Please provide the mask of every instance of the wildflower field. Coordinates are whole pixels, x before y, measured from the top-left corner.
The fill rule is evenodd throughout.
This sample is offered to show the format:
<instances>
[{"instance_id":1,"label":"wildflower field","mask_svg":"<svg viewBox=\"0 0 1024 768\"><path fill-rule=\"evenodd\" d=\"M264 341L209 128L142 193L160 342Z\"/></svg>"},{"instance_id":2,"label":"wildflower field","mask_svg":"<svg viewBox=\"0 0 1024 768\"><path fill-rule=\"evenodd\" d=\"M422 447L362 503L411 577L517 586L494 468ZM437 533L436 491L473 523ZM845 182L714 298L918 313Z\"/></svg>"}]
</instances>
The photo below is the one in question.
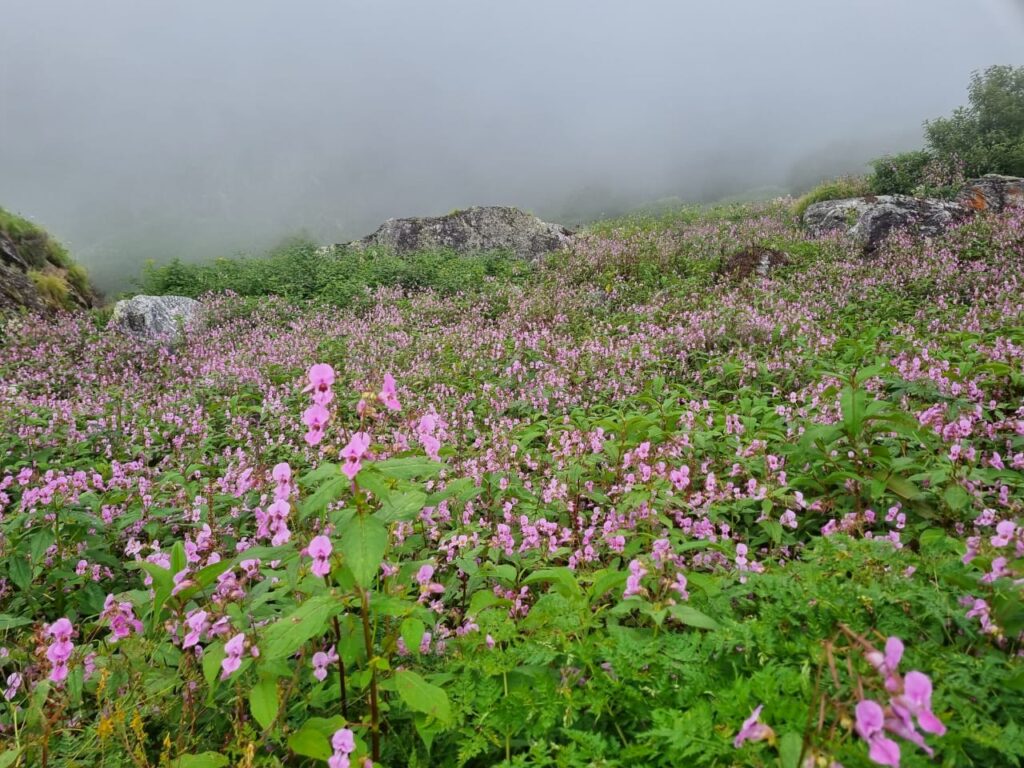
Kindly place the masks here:
<instances>
[{"instance_id":1,"label":"wildflower field","mask_svg":"<svg viewBox=\"0 0 1024 768\"><path fill-rule=\"evenodd\" d=\"M1024 756L1024 211L978 217L928 241L899 235L869 258L837 238L807 237L783 205L764 205L709 214L607 222L534 268L455 292L366 290L344 307L267 297L207 295L205 323L175 347L146 346L105 330L94 314L9 319L0 329L0 767L441 766L1013 766ZM735 253L758 246L786 254L768 274L730 270Z\"/></svg>"}]
</instances>

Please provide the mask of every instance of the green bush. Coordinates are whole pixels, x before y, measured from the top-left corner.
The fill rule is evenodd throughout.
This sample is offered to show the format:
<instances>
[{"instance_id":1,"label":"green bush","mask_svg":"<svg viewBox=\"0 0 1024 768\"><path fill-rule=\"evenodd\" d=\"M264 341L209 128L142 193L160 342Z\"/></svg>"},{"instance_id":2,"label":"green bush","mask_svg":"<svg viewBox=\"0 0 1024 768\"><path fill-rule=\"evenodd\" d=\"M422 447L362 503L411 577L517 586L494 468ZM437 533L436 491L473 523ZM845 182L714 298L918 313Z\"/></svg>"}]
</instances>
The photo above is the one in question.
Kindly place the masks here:
<instances>
[{"instance_id":1,"label":"green bush","mask_svg":"<svg viewBox=\"0 0 1024 768\"><path fill-rule=\"evenodd\" d=\"M809 206L815 203L831 200L842 199L862 196L872 191L867 180L863 177L855 176L847 176L824 182L813 189L798 199L794 207L794 212L797 217L801 217Z\"/></svg>"},{"instance_id":2,"label":"green bush","mask_svg":"<svg viewBox=\"0 0 1024 768\"><path fill-rule=\"evenodd\" d=\"M339 306L350 306L367 288L392 287L408 291L433 290L446 295L476 290L490 278L516 280L530 269L525 262L499 252L464 255L442 250L421 252L400 256L383 249L356 251L343 249L321 250L313 242L293 241L261 257L220 258L211 263L187 264L177 259L165 265L148 264L144 269L140 284L142 291L149 294L173 294L195 297L207 292L229 291L245 296L276 295L291 299L319 300Z\"/></svg>"},{"instance_id":3,"label":"green bush","mask_svg":"<svg viewBox=\"0 0 1024 768\"><path fill-rule=\"evenodd\" d=\"M966 176L977 176L987 173L1001 173L1013 175L1024 175L1024 67L995 66L972 75L969 91L969 106L957 109L950 117L937 119L926 124L926 136L929 145L935 155L950 163L960 163Z\"/></svg>"},{"instance_id":4,"label":"green bush","mask_svg":"<svg viewBox=\"0 0 1024 768\"><path fill-rule=\"evenodd\" d=\"M924 184L925 171L933 159L930 152L923 150L919 150L884 156L872 162L873 172L869 178L869 186L874 194L896 194L913 195L916 189Z\"/></svg>"}]
</instances>

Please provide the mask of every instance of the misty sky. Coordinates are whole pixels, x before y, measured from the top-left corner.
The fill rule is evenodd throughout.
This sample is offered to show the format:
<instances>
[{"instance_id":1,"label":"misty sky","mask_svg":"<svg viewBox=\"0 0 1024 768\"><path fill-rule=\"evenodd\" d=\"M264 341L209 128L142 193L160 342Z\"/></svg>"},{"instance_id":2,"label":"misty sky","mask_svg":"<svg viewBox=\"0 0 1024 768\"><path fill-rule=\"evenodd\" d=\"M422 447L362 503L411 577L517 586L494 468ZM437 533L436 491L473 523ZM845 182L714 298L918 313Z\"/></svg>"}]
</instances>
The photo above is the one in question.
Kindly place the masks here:
<instances>
[{"instance_id":1,"label":"misty sky","mask_svg":"<svg viewBox=\"0 0 1024 768\"><path fill-rule=\"evenodd\" d=\"M390 216L437 214L473 204L514 204L573 225L573 218L672 195L688 199L712 199L761 187L793 188L825 175L858 169L870 156L920 145L921 123L965 103L969 72L993 64L1024 64L1024 0L505 0L363 0L0 0L0 205L31 217L63 239L104 288L122 288L146 258L201 258L268 246L300 231L324 243L362 236Z\"/></svg>"}]
</instances>

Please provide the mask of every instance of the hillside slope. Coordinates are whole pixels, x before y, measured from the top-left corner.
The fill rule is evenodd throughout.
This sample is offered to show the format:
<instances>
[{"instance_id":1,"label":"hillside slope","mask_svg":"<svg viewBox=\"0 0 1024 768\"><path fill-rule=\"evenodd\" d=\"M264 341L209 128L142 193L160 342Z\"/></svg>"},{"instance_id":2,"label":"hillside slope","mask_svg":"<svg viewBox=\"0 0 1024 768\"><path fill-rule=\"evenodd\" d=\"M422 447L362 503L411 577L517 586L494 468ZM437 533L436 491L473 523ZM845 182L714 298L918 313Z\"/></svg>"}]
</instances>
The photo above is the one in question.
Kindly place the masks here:
<instances>
[{"instance_id":1,"label":"hillside slope","mask_svg":"<svg viewBox=\"0 0 1024 768\"><path fill-rule=\"evenodd\" d=\"M513 281L483 280L477 290L446 293L381 288L346 306L224 294L205 299L206 324L171 351L98 330L85 313L10 326L0 357L0 517L4 669L22 727L17 745L27 764L124 766L143 764L322 766L325 761L417 766L865 766L885 727L905 766L1019 765L1024 758L1024 633L1024 303L1024 208L979 215L929 239L897 235L868 258L839 233L815 238L799 227L788 207L768 205L609 222ZM872 730L869 700L888 715Z\"/></svg>"},{"instance_id":2,"label":"hillside slope","mask_svg":"<svg viewBox=\"0 0 1024 768\"><path fill-rule=\"evenodd\" d=\"M0 312L24 309L35 311L59 309L90 308L96 302L97 297L84 268L74 262L64 248L42 229L28 220L0 208Z\"/></svg>"}]
</instances>

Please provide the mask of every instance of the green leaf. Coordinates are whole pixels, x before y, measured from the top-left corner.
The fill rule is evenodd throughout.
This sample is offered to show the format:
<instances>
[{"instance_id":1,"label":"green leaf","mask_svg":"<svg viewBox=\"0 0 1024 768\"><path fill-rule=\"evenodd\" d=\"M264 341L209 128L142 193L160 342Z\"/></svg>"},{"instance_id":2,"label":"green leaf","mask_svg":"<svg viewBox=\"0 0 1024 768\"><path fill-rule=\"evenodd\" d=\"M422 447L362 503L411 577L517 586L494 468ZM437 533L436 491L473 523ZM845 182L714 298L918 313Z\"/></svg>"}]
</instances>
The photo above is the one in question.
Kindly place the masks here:
<instances>
[{"instance_id":1,"label":"green leaf","mask_svg":"<svg viewBox=\"0 0 1024 768\"><path fill-rule=\"evenodd\" d=\"M22 591L26 591L30 586L32 582L32 570L27 560L20 556L15 555L9 560L8 571L12 582Z\"/></svg>"},{"instance_id":2,"label":"green leaf","mask_svg":"<svg viewBox=\"0 0 1024 768\"><path fill-rule=\"evenodd\" d=\"M437 476L443 468L442 464L423 457L415 456L394 458L379 462L374 462L373 467L390 478L405 480L417 478L432 478Z\"/></svg>"},{"instance_id":3,"label":"green leaf","mask_svg":"<svg viewBox=\"0 0 1024 768\"><path fill-rule=\"evenodd\" d=\"M328 480L321 484L314 493L306 498L301 504L299 514L300 520L318 513L326 509L329 504L337 500L352 485L346 476L340 475Z\"/></svg>"},{"instance_id":4,"label":"green leaf","mask_svg":"<svg viewBox=\"0 0 1024 768\"><path fill-rule=\"evenodd\" d=\"M7 614L0 614L0 631L7 630L32 623L32 620L27 618L14 616Z\"/></svg>"},{"instance_id":5,"label":"green leaf","mask_svg":"<svg viewBox=\"0 0 1024 768\"><path fill-rule=\"evenodd\" d=\"M201 753L182 755L171 764L176 768L222 768L228 765L228 758L215 752L209 751Z\"/></svg>"},{"instance_id":6,"label":"green leaf","mask_svg":"<svg viewBox=\"0 0 1024 768\"><path fill-rule=\"evenodd\" d=\"M413 617L409 617L402 621L400 632L403 640L409 651L415 653L419 653L419 647L426 629L423 622Z\"/></svg>"},{"instance_id":7,"label":"green leaf","mask_svg":"<svg viewBox=\"0 0 1024 768\"><path fill-rule=\"evenodd\" d=\"M680 622L687 625L710 630L716 630L720 628L720 624L709 616L696 609L686 605L675 605L670 608L670 612L673 617Z\"/></svg>"},{"instance_id":8,"label":"green leaf","mask_svg":"<svg viewBox=\"0 0 1024 768\"><path fill-rule=\"evenodd\" d=\"M187 559L183 543L177 540L172 547L171 554L171 567L170 572L173 580L173 576L186 569L187 565Z\"/></svg>"},{"instance_id":9,"label":"green leaf","mask_svg":"<svg viewBox=\"0 0 1024 768\"><path fill-rule=\"evenodd\" d=\"M798 733L792 732L788 732L781 737L779 744L779 751L781 768L799 768L799 764L803 749L803 741L802 736Z\"/></svg>"},{"instance_id":10,"label":"green leaf","mask_svg":"<svg viewBox=\"0 0 1024 768\"><path fill-rule=\"evenodd\" d=\"M383 523L374 517L363 515L356 515L340 533L340 543L339 548L359 585L364 588L369 586L380 569L388 541L388 532Z\"/></svg>"},{"instance_id":11,"label":"green leaf","mask_svg":"<svg viewBox=\"0 0 1024 768\"><path fill-rule=\"evenodd\" d=\"M957 484L950 484L945 490L943 497L948 506L955 511L960 511L966 508L970 504L971 498L967 491L961 486Z\"/></svg>"},{"instance_id":12,"label":"green leaf","mask_svg":"<svg viewBox=\"0 0 1024 768\"><path fill-rule=\"evenodd\" d=\"M226 656L223 643L218 642L207 646L203 653L202 662L204 677L209 687L213 689L218 679L221 668L221 663Z\"/></svg>"},{"instance_id":13,"label":"green leaf","mask_svg":"<svg viewBox=\"0 0 1024 768\"><path fill-rule=\"evenodd\" d=\"M261 655L268 660L281 659L292 655L307 641L324 633L329 619L344 610L344 605L337 595L326 593L312 597L289 614L281 618L266 628L260 642Z\"/></svg>"},{"instance_id":14,"label":"green leaf","mask_svg":"<svg viewBox=\"0 0 1024 768\"><path fill-rule=\"evenodd\" d=\"M567 598L581 595L581 589L572 570L565 566L539 569L528 576L522 583L527 585L539 582L551 582L558 593Z\"/></svg>"},{"instance_id":15,"label":"green leaf","mask_svg":"<svg viewBox=\"0 0 1024 768\"><path fill-rule=\"evenodd\" d=\"M307 487L318 484L322 481L341 475L339 465L329 462L323 462L315 469L303 475L299 478L299 482L302 486Z\"/></svg>"},{"instance_id":16,"label":"green leaf","mask_svg":"<svg viewBox=\"0 0 1024 768\"><path fill-rule=\"evenodd\" d=\"M906 500L916 499L920 494L920 489L914 484L908 480L898 475L891 475L886 480L886 487L898 496Z\"/></svg>"},{"instance_id":17,"label":"green leaf","mask_svg":"<svg viewBox=\"0 0 1024 768\"><path fill-rule=\"evenodd\" d=\"M401 698L412 710L433 716L438 720L448 724L451 720L450 704L446 692L441 688L429 683L416 673L408 670L401 670L395 673L395 686Z\"/></svg>"},{"instance_id":18,"label":"green leaf","mask_svg":"<svg viewBox=\"0 0 1024 768\"><path fill-rule=\"evenodd\" d=\"M288 747L295 754L320 760L328 760L333 753L328 737L317 729L308 725L303 725L299 730L289 736L288 741Z\"/></svg>"},{"instance_id":19,"label":"green leaf","mask_svg":"<svg viewBox=\"0 0 1024 768\"><path fill-rule=\"evenodd\" d=\"M419 490L404 492L390 492L382 500L381 508L374 516L385 523L400 521L409 521L415 519L426 503L427 495Z\"/></svg>"},{"instance_id":20,"label":"green leaf","mask_svg":"<svg viewBox=\"0 0 1024 768\"><path fill-rule=\"evenodd\" d=\"M276 719L279 708L279 702L277 682L273 677L264 676L250 691L249 697L250 709L255 720L266 731Z\"/></svg>"},{"instance_id":21,"label":"green leaf","mask_svg":"<svg viewBox=\"0 0 1024 768\"><path fill-rule=\"evenodd\" d=\"M21 753L20 749L9 749L0 754L0 768L8 768L13 765Z\"/></svg>"}]
</instances>

